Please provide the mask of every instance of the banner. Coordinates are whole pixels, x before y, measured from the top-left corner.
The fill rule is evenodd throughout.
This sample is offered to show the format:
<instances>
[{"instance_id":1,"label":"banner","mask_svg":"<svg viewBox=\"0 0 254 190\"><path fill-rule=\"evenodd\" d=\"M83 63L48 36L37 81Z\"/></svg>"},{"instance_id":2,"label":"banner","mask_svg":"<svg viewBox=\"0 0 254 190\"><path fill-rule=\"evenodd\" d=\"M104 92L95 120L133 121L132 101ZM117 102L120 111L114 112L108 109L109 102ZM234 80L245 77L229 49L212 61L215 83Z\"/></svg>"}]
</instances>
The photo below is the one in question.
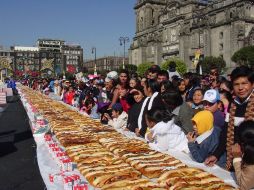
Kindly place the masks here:
<instances>
[{"instance_id":1,"label":"banner","mask_svg":"<svg viewBox=\"0 0 254 190\"><path fill-rule=\"evenodd\" d=\"M10 59L6 58L0 58L0 71L2 69L6 69L13 70L10 63L12 62Z\"/></svg>"},{"instance_id":2,"label":"banner","mask_svg":"<svg viewBox=\"0 0 254 190\"><path fill-rule=\"evenodd\" d=\"M198 64L200 58L201 52L201 51L199 48L195 53L195 57L193 63L194 68L196 68Z\"/></svg>"},{"instance_id":3,"label":"banner","mask_svg":"<svg viewBox=\"0 0 254 190\"><path fill-rule=\"evenodd\" d=\"M67 71L70 73L75 73L76 71L76 67L72 65L67 65Z\"/></svg>"},{"instance_id":4,"label":"banner","mask_svg":"<svg viewBox=\"0 0 254 190\"><path fill-rule=\"evenodd\" d=\"M53 59L48 59L44 58L41 62L42 64L41 71L47 69L52 70L50 71L54 71L53 66L54 57Z\"/></svg>"}]
</instances>

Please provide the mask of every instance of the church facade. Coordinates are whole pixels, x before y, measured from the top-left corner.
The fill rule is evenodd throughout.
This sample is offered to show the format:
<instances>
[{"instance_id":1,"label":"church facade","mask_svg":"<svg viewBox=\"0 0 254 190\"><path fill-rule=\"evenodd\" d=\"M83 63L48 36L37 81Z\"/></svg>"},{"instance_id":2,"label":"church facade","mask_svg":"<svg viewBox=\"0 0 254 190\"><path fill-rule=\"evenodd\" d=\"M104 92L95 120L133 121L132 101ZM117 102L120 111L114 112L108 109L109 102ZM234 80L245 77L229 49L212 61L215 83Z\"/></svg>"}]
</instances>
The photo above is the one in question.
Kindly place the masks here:
<instances>
[{"instance_id":1,"label":"church facade","mask_svg":"<svg viewBox=\"0 0 254 190\"><path fill-rule=\"evenodd\" d=\"M129 62L136 65L146 62L151 62L159 65L172 56L176 56L183 60L188 66L189 70L194 70L193 61L196 53L200 51L200 58L207 56L221 56L226 62L228 70L235 67L235 63L230 60L234 53L245 45L249 45L253 44L254 26L254 4L252 0L182 0L138 0L134 8L136 16L136 32L129 50Z\"/></svg>"}]
</instances>

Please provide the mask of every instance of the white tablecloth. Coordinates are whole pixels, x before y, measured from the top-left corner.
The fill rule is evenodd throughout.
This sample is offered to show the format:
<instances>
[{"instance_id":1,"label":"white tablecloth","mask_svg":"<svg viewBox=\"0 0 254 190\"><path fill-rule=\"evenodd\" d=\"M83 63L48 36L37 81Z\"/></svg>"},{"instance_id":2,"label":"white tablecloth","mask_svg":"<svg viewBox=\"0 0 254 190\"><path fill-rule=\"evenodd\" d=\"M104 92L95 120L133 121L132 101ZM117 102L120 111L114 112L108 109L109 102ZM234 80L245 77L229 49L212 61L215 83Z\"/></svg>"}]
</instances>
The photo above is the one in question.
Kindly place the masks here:
<instances>
[{"instance_id":1,"label":"white tablecloth","mask_svg":"<svg viewBox=\"0 0 254 190\"><path fill-rule=\"evenodd\" d=\"M60 169L55 160L53 160L50 154L43 138L44 134L34 134L34 138L37 145L37 158L40 171L45 184L48 190L63 190L63 184L62 182L56 183L51 183L49 180L49 174L55 173L59 173ZM224 180L224 182L234 186L237 187L237 186L233 177L233 174L217 166L212 167L208 167L206 166L202 163L198 163L192 160L190 156L187 154L182 152L176 151L170 151L166 152L163 152L175 157L176 158L180 160L187 165L191 167L195 167L200 168L204 170L213 174L223 180ZM23 99L21 95L21 99L26 110L30 120L30 124L33 125L34 119L34 115L24 99ZM129 138L134 138L139 139L145 141L144 139L139 138L134 135L136 134L120 129L116 130ZM91 186L89 186L89 190L94 190L96 189ZM83 180L85 180L84 177ZM74 171L77 172L79 171Z\"/></svg>"}]
</instances>

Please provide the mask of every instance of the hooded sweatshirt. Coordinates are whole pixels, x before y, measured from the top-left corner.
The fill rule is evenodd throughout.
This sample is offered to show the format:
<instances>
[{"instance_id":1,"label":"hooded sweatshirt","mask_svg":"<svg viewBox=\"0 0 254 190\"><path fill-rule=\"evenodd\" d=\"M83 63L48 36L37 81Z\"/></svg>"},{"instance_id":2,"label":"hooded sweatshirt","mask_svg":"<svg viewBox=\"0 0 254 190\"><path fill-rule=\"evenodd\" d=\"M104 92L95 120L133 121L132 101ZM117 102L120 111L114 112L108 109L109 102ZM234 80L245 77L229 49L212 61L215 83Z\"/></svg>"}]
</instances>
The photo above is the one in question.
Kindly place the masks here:
<instances>
[{"instance_id":1,"label":"hooded sweatshirt","mask_svg":"<svg viewBox=\"0 0 254 190\"><path fill-rule=\"evenodd\" d=\"M151 131L153 134L154 142L148 144L154 149L160 151L166 151L174 149L174 150L190 152L188 150L187 139L184 133L179 126L175 125L174 122L174 118L166 123L162 121L162 122L157 123L151 130Z\"/></svg>"},{"instance_id":2,"label":"hooded sweatshirt","mask_svg":"<svg viewBox=\"0 0 254 190\"><path fill-rule=\"evenodd\" d=\"M189 142L188 145L191 154L194 160L201 163L204 162L207 157L212 154L212 153L216 148L218 146L221 129L220 127L214 126L213 121L213 114L210 112L205 110L199 112L194 116L192 120L196 123L196 126L198 131L198 135L200 135L196 138L195 142ZM226 154L225 154L217 161L219 162L215 163L222 167L224 167L226 159Z\"/></svg>"}]
</instances>

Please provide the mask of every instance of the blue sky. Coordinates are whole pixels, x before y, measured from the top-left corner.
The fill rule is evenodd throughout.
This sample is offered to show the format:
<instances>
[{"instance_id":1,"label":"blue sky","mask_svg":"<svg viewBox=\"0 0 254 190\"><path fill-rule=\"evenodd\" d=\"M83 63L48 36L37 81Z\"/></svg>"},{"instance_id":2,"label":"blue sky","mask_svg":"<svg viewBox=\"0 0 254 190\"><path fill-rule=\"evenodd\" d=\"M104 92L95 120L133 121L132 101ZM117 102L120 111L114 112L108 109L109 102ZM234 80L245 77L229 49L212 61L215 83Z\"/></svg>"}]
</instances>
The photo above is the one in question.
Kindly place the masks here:
<instances>
[{"instance_id":1,"label":"blue sky","mask_svg":"<svg viewBox=\"0 0 254 190\"><path fill-rule=\"evenodd\" d=\"M97 56L100 57L106 55L123 55L123 47L119 45L119 36L128 36L131 42L135 32L135 15L133 7L135 6L136 0L5 0L0 2L0 45L7 47L12 45L35 46L37 38L46 38L61 39L67 42L81 45L84 49L84 53L85 59L90 59L94 56L91 53L91 49L94 45L97 49ZM129 47L130 43L125 46Z\"/></svg>"}]
</instances>

